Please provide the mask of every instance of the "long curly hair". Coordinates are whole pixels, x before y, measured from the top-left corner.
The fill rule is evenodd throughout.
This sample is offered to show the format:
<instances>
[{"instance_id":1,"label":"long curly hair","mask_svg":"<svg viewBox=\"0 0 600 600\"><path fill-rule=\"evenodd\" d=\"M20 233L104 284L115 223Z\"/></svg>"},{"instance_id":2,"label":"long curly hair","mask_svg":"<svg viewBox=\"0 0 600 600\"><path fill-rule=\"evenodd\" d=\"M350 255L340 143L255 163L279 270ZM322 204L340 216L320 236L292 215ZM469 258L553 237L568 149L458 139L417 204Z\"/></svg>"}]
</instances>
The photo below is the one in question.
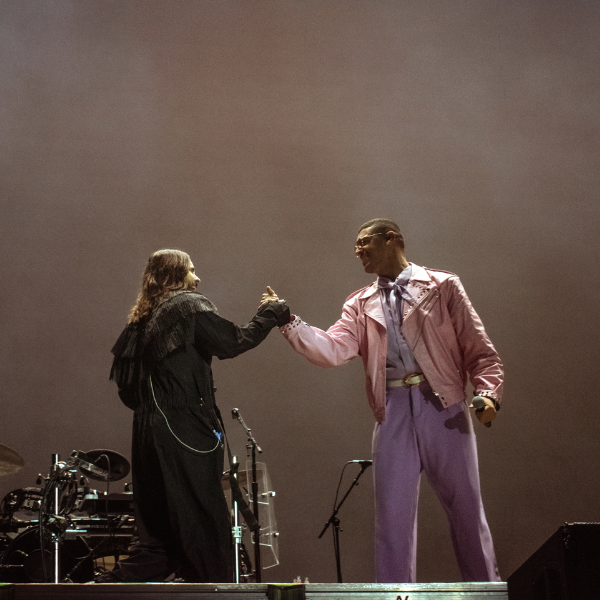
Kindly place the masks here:
<instances>
[{"instance_id":1,"label":"long curly hair","mask_svg":"<svg viewBox=\"0 0 600 600\"><path fill-rule=\"evenodd\" d=\"M136 303L131 309L128 322L133 323L138 321L149 315L159 302L173 291L185 289L184 280L191 267L192 263L188 254L182 251L173 249L163 249L153 253L150 257L143 274L141 290L138 295Z\"/></svg>"}]
</instances>

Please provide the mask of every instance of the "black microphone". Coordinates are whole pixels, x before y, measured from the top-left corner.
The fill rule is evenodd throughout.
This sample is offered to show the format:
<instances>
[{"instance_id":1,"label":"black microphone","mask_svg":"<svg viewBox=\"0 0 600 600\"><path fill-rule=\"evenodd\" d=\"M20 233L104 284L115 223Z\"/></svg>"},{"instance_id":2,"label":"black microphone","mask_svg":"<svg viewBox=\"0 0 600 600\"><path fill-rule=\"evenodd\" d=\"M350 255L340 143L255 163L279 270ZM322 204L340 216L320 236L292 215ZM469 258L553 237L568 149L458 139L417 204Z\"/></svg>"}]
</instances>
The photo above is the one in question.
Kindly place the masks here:
<instances>
[{"instance_id":1,"label":"black microphone","mask_svg":"<svg viewBox=\"0 0 600 600\"><path fill-rule=\"evenodd\" d=\"M373 461L371 460L352 460L347 462L352 463L360 464L363 469L365 469L372 465Z\"/></svg>"},{"instance_id":2,"label":"black microphone","mask_svg":"<svg viewBox=\"0 0 600 600\"><path fill-rule=\"evenodd\" d=\"M232 418L236 419L237 418L239 417L239 409L235 408L233 408L231 412L232 414Z\"/></svg>"},{"instance_id":3,"label":"black microphone","mask_svg":"<svg viewBox=\"0 0 600 600\"><path fill-rule=\"evenodd\" d=\"M486 406L486 404L485 399L481 396L475 396L473 399L472 404L476 411L477 412L483 412ZM486 423L485 422L485 426L489 428L493 424L490 422Z\"/></svg>"}]
</instances>

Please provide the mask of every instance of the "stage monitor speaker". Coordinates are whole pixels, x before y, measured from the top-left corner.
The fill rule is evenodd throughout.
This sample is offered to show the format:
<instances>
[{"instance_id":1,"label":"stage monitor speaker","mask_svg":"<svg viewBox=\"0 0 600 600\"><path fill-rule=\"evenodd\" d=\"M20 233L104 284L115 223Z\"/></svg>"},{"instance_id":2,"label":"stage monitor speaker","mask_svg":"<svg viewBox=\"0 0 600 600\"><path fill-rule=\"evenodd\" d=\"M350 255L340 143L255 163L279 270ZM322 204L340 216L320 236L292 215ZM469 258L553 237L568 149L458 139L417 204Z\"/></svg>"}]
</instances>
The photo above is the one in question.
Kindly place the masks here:
<instances>
[{"instance_id":1,"label":"stage monitor speaker","mask_svg":"<svg viewBox=\"0 0 600 600\"><path fill-rule=\"evenodd\" d=\"M600 523L576 523L566 523L507 579L509 600L600 600Z\"/></svg>"}]
</instances>

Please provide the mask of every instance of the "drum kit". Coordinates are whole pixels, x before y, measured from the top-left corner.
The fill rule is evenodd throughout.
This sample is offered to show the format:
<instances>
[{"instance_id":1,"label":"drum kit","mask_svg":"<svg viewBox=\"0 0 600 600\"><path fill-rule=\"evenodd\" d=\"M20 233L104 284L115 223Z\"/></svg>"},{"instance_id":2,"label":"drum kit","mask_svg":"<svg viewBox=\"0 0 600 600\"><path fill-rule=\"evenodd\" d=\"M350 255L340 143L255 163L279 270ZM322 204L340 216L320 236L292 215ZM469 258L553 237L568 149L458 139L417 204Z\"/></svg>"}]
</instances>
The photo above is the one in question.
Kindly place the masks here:
<instances>
[{"instance_id":1,"label":"drum kit","mask_svg":"<svg viewBox=\"0 0 600 600\"><path fill-rule=\"evenodd\" d=\"M115 451L101 449L84 452L74 450L66 461L61 461L58 454L53 454L49 475L39 474L35 486L16 489L8 493L0 502L0 583L84 583L112 568L118 560L131 554L136 537L132 484L125 483L123 493L110 492L110 484L125 478L130 473L130 464L125 457ZM278 534L271 500L274 495L265 464L256 462L255 450L261 451L238 412L234 408L235 417L244 425L249 437L248 451L252 450L252 461L247 461L245 470L237 471L233 485L228 471L224 473L221 482L232 517L235 561L236 582L261 582L261 570L278 564ZM247 526L238 520L238 504L231 486L243 489L257 521L260 507L260 525L255 521L257 529L251 535ZM26 463L17 452L0 443L0 476L16 474ZM106 492L93 489L90 481L105 482ZM246 546L254 546L254 569Z\"/></svg>"},{"instance_id":2,"label":"drum kit","mask_svg":"<svg viewBox=\"0 0 600 600\"><path fill-rule=\"evenodd\" d=\"M110 484L125 478L130 470L130 464L122 454L108 450L94 450L87 452L74 451L66 461L61 461L57 454L52 455L52 465L48 476L39 475L36 482L38 487L27 487L10 491L0 503L0 581L13 583L66 582L82 583L92 580L96 574L111 567L120 557L129 555L135 534L133 494L129 483L121 493L110 492ZM0 443L0 476L16 474L26 463L17 452ZM101 492L91 487L90 481L106 482L106 492Z\"/></svg>"}]
</instances>

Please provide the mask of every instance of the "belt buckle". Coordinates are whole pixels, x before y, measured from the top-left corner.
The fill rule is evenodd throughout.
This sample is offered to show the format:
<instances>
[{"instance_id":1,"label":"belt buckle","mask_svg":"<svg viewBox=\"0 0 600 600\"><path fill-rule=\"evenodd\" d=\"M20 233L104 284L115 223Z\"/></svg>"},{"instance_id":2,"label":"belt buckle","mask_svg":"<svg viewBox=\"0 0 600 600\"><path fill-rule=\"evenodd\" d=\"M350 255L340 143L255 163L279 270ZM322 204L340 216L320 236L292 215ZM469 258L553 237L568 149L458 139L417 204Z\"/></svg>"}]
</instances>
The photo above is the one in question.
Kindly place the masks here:
<instances>
[{"instance_id":1,"label":"belt buckle","mask_svg":"<svg viewBox=\"0 0 600 600\"><path fill-rule=\"evenodd\" d=\"M403 386L407 388L418 384L420 382L411 383L409 380L414 377L419 377L419 374L413 372L405 375L402 380L403 384Z\"/></svg>"}]
</instances>

